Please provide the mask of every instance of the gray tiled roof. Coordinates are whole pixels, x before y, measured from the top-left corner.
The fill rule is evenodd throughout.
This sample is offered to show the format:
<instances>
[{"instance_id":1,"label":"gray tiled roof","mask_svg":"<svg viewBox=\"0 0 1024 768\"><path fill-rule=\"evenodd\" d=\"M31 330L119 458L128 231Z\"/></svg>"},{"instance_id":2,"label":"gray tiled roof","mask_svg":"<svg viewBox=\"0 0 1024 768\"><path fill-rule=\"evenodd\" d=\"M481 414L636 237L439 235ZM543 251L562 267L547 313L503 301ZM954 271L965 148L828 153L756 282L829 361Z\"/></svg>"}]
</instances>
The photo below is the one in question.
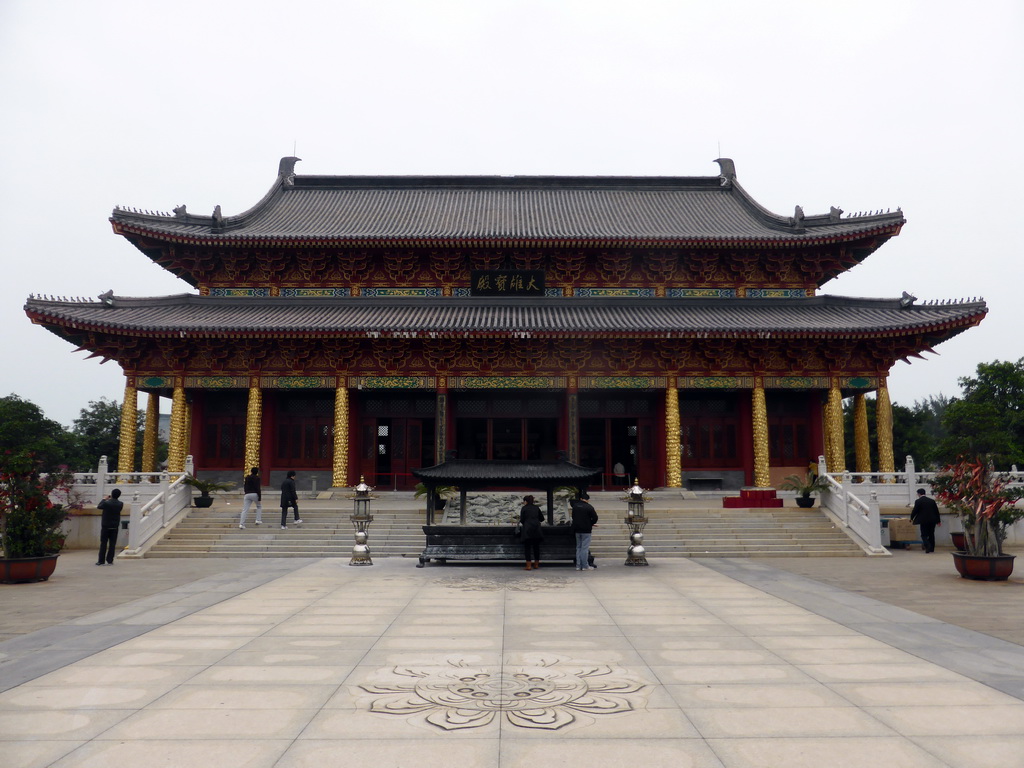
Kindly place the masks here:
<instances>
[{"instance_id":1,"label":"gray tiled roof","mask_svg":"<svg viewBox=\"0 0 1024 768\"><path fill-rule=\"evenodd\" d=\"M195 335L320 334L343 336L392 335L406 337L434 337L474 335L623 335L665 337L700 335L761 337L775 333L789 335L883 335L929 329L956 332L978 323L988 309L983 301L919 304L901 309L898 299L865 299L822 295L800 299L589 299L567 298L524 299L462 298L434 299L382 298L301 299L269 298L219 298L185 294L155 298L113 298L113 307L89 301L59 301L30 298L25 308L32 320L45 325L137 335L190 333Z\"/></svg>"},{"instance_id":2,"label":"gray tiled roof","mask_svg":"<svg viewBox=\"0 0 1024 768\"><path fill-rule=\"evenodd\" d=\"M847 240L877 233L892 235L904 221L901 211L841 218L837 215L808 216L801 221L767 212L732 178L716 177L388 177L282 176L262 200L241 215L225 217L216 228L211 216L155 214L117 208L111 219L118 231L187 242L278 242L321 238L333 242L420 241L430 243L473 240L508 242L655 242L664 243L709 242L814 242Z\"/></svg>"}]
</instances>

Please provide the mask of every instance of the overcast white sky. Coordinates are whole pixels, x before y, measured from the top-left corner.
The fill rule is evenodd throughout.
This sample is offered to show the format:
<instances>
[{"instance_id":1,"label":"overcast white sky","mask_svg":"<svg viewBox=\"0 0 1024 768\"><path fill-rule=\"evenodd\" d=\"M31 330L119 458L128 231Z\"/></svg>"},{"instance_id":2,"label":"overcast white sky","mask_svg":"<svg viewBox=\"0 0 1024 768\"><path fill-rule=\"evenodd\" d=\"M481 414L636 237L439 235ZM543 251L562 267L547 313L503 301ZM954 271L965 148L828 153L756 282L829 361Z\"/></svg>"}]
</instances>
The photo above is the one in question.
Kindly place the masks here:
<instances>
[{"instance_id":1,"label":"overcast white sky","mask_svg":"<svg viewBox=\"0 0 1024 768\"><path fill-rule=\"evenodd\" d=\"M939 355L894 366L889 384L895 401L907 405L933 394L958 395L957 380L984 362L1024 357L1024 302L1020 259L1024 110L1024 5L1017 0L864 0L842 3L748 0L420 0L235 1L0 0L0 225L2 358L0 396L15 393L38 404L48 416L68 426L90 400L123 398L123 377L116 363L101 364L28 321L22 308L29 294L92 297L110 288L118 295L153 296L191 291L111 231L108 218L115 204L164 211L185 202L191 212L238 214L258 201L274 181L279 158L297 152L299 174L456 174L717 175L719 155L736 160L738 179L763 205L786 216L799 204L809 216L836 205L848 212L902 207L909 221L901 234L848 274L823 286L825 293L892 298L907 289L922 300L984 296L991 310L983 324L938 347Z\"/></svg>"}]
</instances>

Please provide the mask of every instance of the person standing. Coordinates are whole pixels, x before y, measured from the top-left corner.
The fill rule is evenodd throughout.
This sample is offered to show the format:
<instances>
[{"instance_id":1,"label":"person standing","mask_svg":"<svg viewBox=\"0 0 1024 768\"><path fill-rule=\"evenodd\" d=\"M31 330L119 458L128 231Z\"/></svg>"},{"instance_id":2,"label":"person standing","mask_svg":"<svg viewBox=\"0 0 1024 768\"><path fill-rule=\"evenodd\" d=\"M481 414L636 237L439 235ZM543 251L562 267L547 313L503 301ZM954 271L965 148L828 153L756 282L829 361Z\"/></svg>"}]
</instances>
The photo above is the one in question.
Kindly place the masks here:
<instances>
[{"instance_id":1,"label":"person standing","mask_svg":"<svg viewBox=\"0 0 1024 768\"><path fill-rule=\"evenodd\" d=\"M520 514L521 534L524 546L526 564L524 570L539 569L540 544L543 540L543 532L541 527L543 519L543 515L540 508L532 495L525 495L523 501L523 506Z\"/></svg>"},{"instance_id":2,"label":"person standing","mask_svg":"<svg viewBox=\"0 0 1024 768\"><path fill-rule=\"evenodd\" d=\"M96 565L113 564L115 550L121 514L124 504L120 499L121 489L115 488L98 504L98 508L101 512L100 543L98 561Z\"/></svg>"},{"instance_id":3,"label":"person standing","mask_svg":"<svg viewBox=\"0 0 1024 768\"><path fill-rule=\"evenodd\" d=\"M295 479L296 471L288 471L286 477L281 486L281 528L285 530L287 519L287 511L289 506L293 508L294 514L295 524L301 526L303 522L299 515L299 511L297 501L297 493Z\"/></svg>"},{"instance_id":4,"label":"person standing","mask_svg":"<svg viewBox=\"0 0 1024 768\"><path fill-rule=\"evenodd\" d=\"M243 503L239 523L239 529L245 529L245 524L249 508L254 504L256 505L255 516L255 524L258 526L262 524L261 481L258 467L251 467L250 474L245 477L243 485Z\"/></svg>"},{"instance_id":5,"label":"person standing","mask_svg":"<svg viewBox=\"0 0 1024 768\"><path fill-rule=\"evenodd\" d=\"M941 525L941 517L936 501L926 496L925 488L919 488L917 492L918 496L913 507L910 518L912 524L917 524L920 528L923 551L928 554L935 551L935 527Z\"/></svg>"},{"instance_id":6,"label":"person standing","mask_svg":"<svg viewBox=\"0 0 1024 768\"><path fill-rule=\"evenodd\" d=\"M598 521L598 516L595 509L589 502L589 495L584 492L580 492L577 497L570 502L572 518L572 529L575 534L576 542L575 565L577 570L589 570L594 569L588 563L589 551L593 527Z\"/></svg>"}]
</instances>

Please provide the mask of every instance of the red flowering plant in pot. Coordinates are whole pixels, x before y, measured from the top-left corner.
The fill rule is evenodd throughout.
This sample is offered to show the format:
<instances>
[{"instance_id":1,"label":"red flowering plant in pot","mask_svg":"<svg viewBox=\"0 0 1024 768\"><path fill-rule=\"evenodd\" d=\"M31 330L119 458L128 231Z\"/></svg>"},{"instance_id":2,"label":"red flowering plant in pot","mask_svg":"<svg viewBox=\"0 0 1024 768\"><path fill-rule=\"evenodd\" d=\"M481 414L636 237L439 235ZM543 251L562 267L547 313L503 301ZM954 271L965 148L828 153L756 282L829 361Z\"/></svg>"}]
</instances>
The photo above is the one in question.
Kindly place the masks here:
<instances>
[{"instance_id":1,"label":"red flowering plant in pot","mask_svg":"<svg viewBox=\"0 0 1024 768\"><path fill-rule=\"evenodd\" d=\"M81 505L73 491L74 475L65 468L44 474L40 472L39 463L29 452L7 452L0 456L0 542L4 556L0 563L0 581L8 582L45 580L53 571L57 555L63 547L66 535L62 528L70 510Z\"/></svg>"},{"instance_id":2,"label":"red flowering plant in pot","mask_svg":"<svg viewBox=\"0 0 1024 768\"><path fill-rule=\"evenodd\" d=\"M1005 580L1012 571L1014 556L1005 554L1002 549L1010 527L1019 520L1024 519L1024 509L1016 505L1024 496L1024 486L1011 486L1007 476L996 473L989 463L980 458L962 459L945 467L936 476L932 485L935 498L957 515L963 524L965 535L965 551L953 554L959 573L966 578L989 580Z\"/></svg>"}]
</instances>

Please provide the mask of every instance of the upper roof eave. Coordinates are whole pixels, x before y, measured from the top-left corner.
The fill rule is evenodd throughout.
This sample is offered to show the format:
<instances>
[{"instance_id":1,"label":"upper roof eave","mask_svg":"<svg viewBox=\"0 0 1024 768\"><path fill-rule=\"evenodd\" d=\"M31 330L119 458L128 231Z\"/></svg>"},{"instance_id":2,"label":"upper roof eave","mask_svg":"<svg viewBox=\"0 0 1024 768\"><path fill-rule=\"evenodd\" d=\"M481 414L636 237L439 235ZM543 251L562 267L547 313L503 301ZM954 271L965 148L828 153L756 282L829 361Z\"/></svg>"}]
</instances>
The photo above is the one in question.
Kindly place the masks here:
<instances>
[{"instance_id":1,"label":"upper roof eave","mask_svg":"<svg viewBox=\"0 0 1024 768\"><path fill-rule=\"evenodd\" d=\"M826 215L784 217L766 210L730 175L698 177L442 176L299 176L282 172L265 196L247 212L218 219L186 213L183 206L173 215L116 208L110 219L117 233L162 241L220 245L236 243L278 245L315 243L336 245L421 242L432 245L468 243L633 244L809 244L844 241L897 233L905 220L901 211L841 218L838 208Z\"/></svg>"}]
</instances>

